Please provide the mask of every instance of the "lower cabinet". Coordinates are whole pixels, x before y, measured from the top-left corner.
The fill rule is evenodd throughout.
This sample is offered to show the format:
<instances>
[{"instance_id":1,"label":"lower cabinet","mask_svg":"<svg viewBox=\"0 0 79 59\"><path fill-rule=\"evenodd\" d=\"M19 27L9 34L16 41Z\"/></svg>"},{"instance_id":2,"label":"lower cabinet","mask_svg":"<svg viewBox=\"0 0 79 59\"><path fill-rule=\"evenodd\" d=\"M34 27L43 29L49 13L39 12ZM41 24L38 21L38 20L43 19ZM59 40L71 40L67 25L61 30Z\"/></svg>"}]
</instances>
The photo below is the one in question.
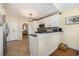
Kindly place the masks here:
<instances>
[{"instance_id":1,"label":"lower cabinet","mask_svg":"<svg viewBox=\"0 0 79 59\"><path fill-rule=\"evenodd\" d=\"M59 32L55 33L40 33L42 34L38 33L37 32L37 37L29 36L29 45L30 55L33 56L47 56L51 54L53 52L58 48L58 44L59 45L61 40L60 39L61 35L60 37L61 33Z\"/></svg>"},{"instance_id":2,"label":"lower cabinet","mask_svg":"<svg viewBox=\"0 0 79 59\"><path fill-rule=\"evenodd\" d=\"M30 56L37 56L38 54L38 48L39 44L38 46L38 41L37 37L29 36L29 46Z\"/></svg>"},{"instance_id":3,"label":"lower cabinet","mask_svg":"<svg viewBox=\"0 0 79 59\"><path fill-rule=\"evenodd\" d=\"M57 32L58 33L50 33L38 34L39 42L38 46L39 44L39 49L38 47L39 51L39 55L42 56L48 56L58 48L58 44L59 46L61 39L60 41L60 37L61 33Z\"/></svg>"}]
</instances>

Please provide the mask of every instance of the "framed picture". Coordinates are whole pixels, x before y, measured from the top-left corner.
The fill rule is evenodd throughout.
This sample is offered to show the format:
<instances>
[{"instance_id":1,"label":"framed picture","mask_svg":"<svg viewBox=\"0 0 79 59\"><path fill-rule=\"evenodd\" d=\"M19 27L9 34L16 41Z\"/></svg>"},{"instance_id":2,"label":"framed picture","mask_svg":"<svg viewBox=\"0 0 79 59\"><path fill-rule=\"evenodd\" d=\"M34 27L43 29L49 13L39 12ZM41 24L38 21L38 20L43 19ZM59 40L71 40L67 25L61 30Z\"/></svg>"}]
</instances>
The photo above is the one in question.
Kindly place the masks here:
<instances>
[{"instance_id":1,"label":"framed picture","mask_svg":"<svg viewBox=\"0 0 79 59\"><path fill-rule=\"evenodd\" d=\"M76 16L68 17L67 17L65 22L67 23L65 24L79 24L79 15Z\"/></svg>"}]
</instances>

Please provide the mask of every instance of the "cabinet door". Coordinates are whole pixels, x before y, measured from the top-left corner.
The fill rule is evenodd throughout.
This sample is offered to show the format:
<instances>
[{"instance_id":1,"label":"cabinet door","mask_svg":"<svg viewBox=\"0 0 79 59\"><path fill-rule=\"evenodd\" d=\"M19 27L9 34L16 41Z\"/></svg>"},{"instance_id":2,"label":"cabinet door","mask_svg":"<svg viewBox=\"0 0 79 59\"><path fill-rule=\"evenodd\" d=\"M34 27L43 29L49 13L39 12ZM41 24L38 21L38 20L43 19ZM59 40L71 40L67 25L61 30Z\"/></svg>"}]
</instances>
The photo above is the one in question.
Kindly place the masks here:
<instances>
[{"instance_id":1,"label":"cabinet door","mask_svg":"<svg viewBox=\"0 0 79 59\"><path fill-rule=\"evenodd\" d=\"M38 26L37 21L32 21L34 22L30 22L28 28L29 26L29 34L35 34L35 33L37 30Z\"/></svg>"},{"instance_id":2,"label":"cabinet door","mask_svg":"<svg viewBox=\"0 0 79 59\"><path fill-rule=\"evenodd\" d=\"M33 56L37 56L38 54L38 39L35 37L29 36L29 43L30 55Z\"/></svg>"},{"instance_id":3,"label":"cabinet door","mask_svg":"<svg viewBox=\"0 0 79 59\"><path fill-rule=\"evenodd\" d=\"M38 26L37 21L35 21L32 23L32 27L34 34L37 30Z\"/></svg>"},{"instance_id":4,"label":"cabinet door","mask_svg":"<svg viewBox=\"0 0 79 59\"><path fill-rule=\"evenodd\" d=\"M3 54L3 26L0 26L0 56L4 55Z\"/></svg>"},{"instance_id":5,"label":"cabinet door","mask_svg":"<svg viewBox=\"0 0 79 59\"><path fill-rule=\"evenodd\" d=\"M39 55L42 56L47 56L51 54L51 53L57 49L60 42L60 33L50 33L46 34L41 34L37 35L39 36Z\"/></svg>"},{"instance_id":6,"label":"cabinet door","mask_svg":"<svg viewBox=\"0 0 79 59\"><path fill-rule=\"evenodd\" d=\"M27 33L32 34L33 33L32 26L32 24L31 21L28 25L28 30L29 32Z\"/></svg>"},{"instance_id":7,"label":"cabinet door","mask_svg":"<svg viewBox=\"0 0 79 59\"><path fill-rule=\"evenodd\" d=\"M45 26L48 27L59 27L60 23L59 25L59 14L58 14L51 16L43 20L45 21Z\"/></svg>"}]
</instances>

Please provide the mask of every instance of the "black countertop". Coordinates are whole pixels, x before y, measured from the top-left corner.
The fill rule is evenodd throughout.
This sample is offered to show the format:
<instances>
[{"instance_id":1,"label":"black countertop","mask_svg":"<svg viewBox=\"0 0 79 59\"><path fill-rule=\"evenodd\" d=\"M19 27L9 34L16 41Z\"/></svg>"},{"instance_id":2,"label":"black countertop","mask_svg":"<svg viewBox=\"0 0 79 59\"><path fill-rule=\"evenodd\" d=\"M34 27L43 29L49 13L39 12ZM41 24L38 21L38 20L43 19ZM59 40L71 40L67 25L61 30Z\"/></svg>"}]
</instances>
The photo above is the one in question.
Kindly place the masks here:
<instances>
[{"instance_id":1,"label":"black countertop","mask_svg":"<svg viewBox=\"0 0 79 59\"><path fill-rule=\"evenodd\" d=\"M64 31L59 31L53 32L54 31L50 32L34 32L37 33L53 33L62 32Z\"/></svg>"},{"instance_id":2,"label":"black countertop","mask_svg":"<svg viewBox=\"0 0 79 59\"><path fill-rule=\"evenodd\" d=\"M29 34L30 36L37 37L37 35L35 34Z\"/></svg>"}]
</instances>

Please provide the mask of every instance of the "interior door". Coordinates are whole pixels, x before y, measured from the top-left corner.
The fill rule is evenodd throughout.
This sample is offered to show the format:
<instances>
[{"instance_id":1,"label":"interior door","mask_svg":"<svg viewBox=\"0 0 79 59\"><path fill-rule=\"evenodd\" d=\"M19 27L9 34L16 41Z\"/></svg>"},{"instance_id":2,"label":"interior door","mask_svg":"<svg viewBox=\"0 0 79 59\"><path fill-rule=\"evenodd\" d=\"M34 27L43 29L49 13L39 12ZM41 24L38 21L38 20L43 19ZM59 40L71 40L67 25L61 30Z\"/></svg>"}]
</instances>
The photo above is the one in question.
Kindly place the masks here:
<instances>
[{"instance_id":1,"label":"interior door","mask_svg":"<svg viewBox=\"0 0 79 59\"><path fill-rule=\"evenodd\" d=\"M10 21L8 22L9 28L9 30L8 41L17 40L18 38L18 33L19 27L17 22L15 21Z\"/></svg>"}]
</instances>

